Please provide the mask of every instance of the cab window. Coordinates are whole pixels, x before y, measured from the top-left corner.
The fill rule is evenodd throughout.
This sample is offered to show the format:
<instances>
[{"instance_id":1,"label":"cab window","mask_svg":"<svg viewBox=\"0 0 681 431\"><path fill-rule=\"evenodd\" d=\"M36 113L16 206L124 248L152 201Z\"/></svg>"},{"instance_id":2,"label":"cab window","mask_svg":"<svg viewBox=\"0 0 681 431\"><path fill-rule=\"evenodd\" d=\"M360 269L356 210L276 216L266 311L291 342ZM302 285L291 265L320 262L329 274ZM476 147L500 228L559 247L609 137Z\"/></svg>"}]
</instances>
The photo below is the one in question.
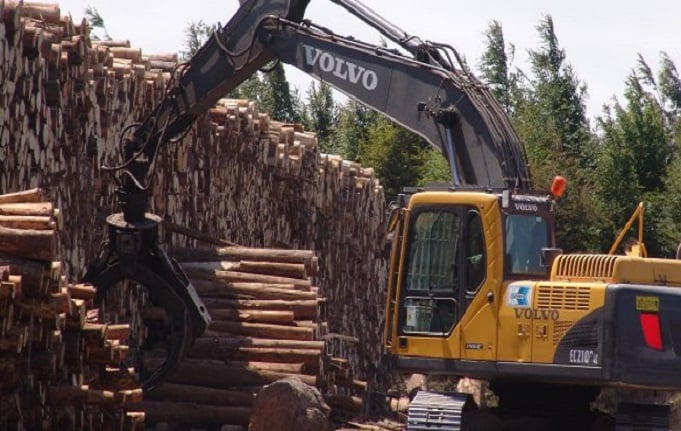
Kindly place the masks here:
<instances>
[{"instance_id":1,"label":"cab window","mask_svg":"<svg viewBox=\"0 0 681 431\"><path fill-rule=\"evenodd\" d=\"M507 273L521 275L545 275L546 269L541 263L541 258L542 248L549 246L548 241L548 226L545 219L539 216L531 215L508 214L505 219L505 267Z\"/></svg>"},{"instance_id":2,"label":"cab window","mask_svg":"<svg viewBox=\"0 0 681 431\"><path fill-rule=\"evenodd\" d=\"M401 332L444 336L450 333L460 318L468 304L486 278L486 259L482 221L477 210L462 206L451 207L427 209L414 212L410 221L410 228L407 235L407 251L401 298Z\"/></svg>"},{"instance_id":3,"label":"cab window","mask_svg":"<svg viewBox=\"0 0 681 431\"><path fill-rule=\"evenodd\" d=\"M417 212L412 220L408 243L409 248L403 293L401 333L415 333L439 335L444 336L452 330L458 318L459 280L457 276L457 256L462 230L460 213L453 211L434 210Z\"/></svg>"},{"instance_id":4,"label":"cab window","mask_svg":"<svg viewBox=\"0 0 681 431\"><path fill-rule=\"evenodd\" d=\"M472 295L479 289L485 279L486 271L486 256L484 244L485 244L481 218L478 212L474 210L469 210L467 216L466 246L467 254L465 265L467 274L466 283L466 291L467 295Z\"/></svg>"}]
</instances>

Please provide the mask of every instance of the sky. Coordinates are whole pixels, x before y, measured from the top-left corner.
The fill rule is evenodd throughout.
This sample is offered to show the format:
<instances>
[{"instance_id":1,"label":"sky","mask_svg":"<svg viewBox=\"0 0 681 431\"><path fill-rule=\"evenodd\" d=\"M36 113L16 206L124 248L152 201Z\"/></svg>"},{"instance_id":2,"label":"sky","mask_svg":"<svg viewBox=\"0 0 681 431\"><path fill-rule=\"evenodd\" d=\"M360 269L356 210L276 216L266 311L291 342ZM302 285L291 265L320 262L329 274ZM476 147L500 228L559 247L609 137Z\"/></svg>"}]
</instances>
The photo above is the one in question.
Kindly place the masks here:
<instances>
[{"instance_id":1,"label":"sky","mask_svg":"<svg viewBox=\"0 0 681 431\"><path fill-rule=\"evenodd\" d=\"M492 20L500 21L507 42L515 45L514 65L528 72L527 50L539 48L539 38L536 26L545 14L552 16L558 41L579 79L588 85L587 114L591 119L601 114L603 105L612 103L614 96L621 100L626 79L636 65L637 54L641 53L654 71L658 70L661 50L666 52L681 70L681 27L678 23L681 12L681 1L675 0L510 0L363 0L366 4L386 19L409 33L431 41L450 44L472 64L476 66L485 48L484 32ZM187 27L191 22L226 23L238 8L238 0L60 0L61 12L80 20L88 6L95 7L102 17L109 34L113 39L126 39L147 54L183 51ZM378 43L382 38L377 32L329 0L311 0L305 17L344 36L350 35L365 42ZM287 73L290 83L305 95L311 80L303 73L289 67Z\"/></svg>"}]
</instances>

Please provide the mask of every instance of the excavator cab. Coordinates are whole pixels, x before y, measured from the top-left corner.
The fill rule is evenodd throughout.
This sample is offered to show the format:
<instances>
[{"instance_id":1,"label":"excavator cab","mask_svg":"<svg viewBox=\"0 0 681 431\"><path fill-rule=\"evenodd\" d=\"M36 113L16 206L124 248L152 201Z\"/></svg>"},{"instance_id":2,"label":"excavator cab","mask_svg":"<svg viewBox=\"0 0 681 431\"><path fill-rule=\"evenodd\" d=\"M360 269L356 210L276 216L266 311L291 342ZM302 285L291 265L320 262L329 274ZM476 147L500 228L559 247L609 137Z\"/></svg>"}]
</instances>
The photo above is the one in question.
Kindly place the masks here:
<instances>
[{"instance_id":1,"label":"excavator cab","mask_svg":"<svg viewBox=\"0 0 681 431\"><path fill-rule=\"evenodd\" d=\"M515 280L546 279L549 271L542 258L543 250L553 250L553 219L551 199L542 194L482 191L478 189L423 190L402 200L407 204L401 210L398 221L393 221L394 235L389 284L386 335L386 345L401 364L409 368L434 371L425 357L446 359L451 365L462 358L496 360L497 342L498 302L504 300L504 287ZM522 296L512 299L522 301Z\"/></svg>"}]
</instances>

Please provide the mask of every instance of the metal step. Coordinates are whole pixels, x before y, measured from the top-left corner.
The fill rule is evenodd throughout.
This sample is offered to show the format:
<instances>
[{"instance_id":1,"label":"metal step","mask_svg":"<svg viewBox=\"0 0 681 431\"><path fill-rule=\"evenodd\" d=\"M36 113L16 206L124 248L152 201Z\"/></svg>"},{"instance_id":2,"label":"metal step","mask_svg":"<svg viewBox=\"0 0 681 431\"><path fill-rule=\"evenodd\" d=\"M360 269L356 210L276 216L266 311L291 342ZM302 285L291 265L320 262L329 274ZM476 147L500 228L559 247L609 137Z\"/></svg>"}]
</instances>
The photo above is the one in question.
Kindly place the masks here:
<instances>
[{"instance_id":1,"label":"metal step","mask_svg":"<svg viewBox=\"0 0 681 431\"><path fill-rule=\"evenodd\" d=\"M472 402L470 395L461 393L438 393L423 391L419 391L409 405L407 431L427 431L431 430L446 431L460 431L462 426L462 413L468 402Z\"/></svg>"},{"instance_id":2,"label":"metal step","mask_svg":"<svg viewBox=\"0 0 681 431\"><path fill-rule=\"evenodd\" d=\"M670 428L670 405L665 404L618 403L617 410L615 415L616 427L616 431L668 431Z\"/></svg>"}]
</instances>

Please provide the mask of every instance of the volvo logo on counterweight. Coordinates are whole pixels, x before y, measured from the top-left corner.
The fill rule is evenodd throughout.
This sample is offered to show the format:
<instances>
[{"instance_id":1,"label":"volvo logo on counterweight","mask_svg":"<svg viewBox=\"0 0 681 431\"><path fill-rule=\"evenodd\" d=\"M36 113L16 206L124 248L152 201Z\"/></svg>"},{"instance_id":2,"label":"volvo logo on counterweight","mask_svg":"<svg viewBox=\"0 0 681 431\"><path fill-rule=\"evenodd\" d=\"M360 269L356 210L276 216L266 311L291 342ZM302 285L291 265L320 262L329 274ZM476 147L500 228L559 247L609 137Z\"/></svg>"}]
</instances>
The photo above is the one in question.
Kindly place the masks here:
<instances>
[{"instance_id":1,"label":"volvo logo on counterweight","mask_svg":"<svg viewBox=\"0 0 681 431\"><path fill-rule=\"evenodd\" d=\"M364 88L369 91L376 89L378 85L378 78L376 72L341 58L335 56L329 53L308 45L303 45L306 64L313 66L318 65L321 70L325 72L330 73L342 80L355 84L361 83Z\"/></svg>"},{"instance_id":2,"label":"volvo logo on counterweight","mask_svg":"<svg viewBox=\"0 0 681 431\"><path fill-rule=\"evenodd\" d=\"M555 321L560 319L560 314L559 310L552 309L552 310L543 309L519 308L514 309L516 319L522 318L526 319L539 320L551 320Z\"/></svg>"}]
</instances>

